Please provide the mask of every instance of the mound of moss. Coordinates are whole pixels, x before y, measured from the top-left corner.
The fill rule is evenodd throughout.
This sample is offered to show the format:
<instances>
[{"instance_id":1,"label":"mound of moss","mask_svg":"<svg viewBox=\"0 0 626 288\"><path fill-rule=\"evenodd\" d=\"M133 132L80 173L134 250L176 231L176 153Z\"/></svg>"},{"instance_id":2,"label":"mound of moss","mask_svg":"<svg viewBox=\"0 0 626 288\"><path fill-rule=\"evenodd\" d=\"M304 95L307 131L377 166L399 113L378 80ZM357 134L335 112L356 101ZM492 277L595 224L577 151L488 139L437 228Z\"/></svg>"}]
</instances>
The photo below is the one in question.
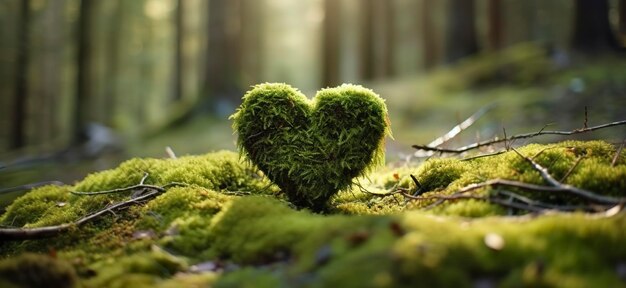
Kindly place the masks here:
<instances>
[{"instance_id":1,"label":"mound of moss","mask_svg":"<svg viewBox=\"0 0 626 288\"><path fill-rule=\"evenodd\" d=\"M512 151L494 156L468 159L432 159L418 166L388 167L359 180L360 184L335 196L330 203L331 208L325 215L296 209L257 171L232 152L220 152L174 159L131 159L115 169L95 173L73 186L38 188L16 200L0 218L2 226L37 227L67 223L118 202L130 199L135 191L97 195L74 195L69 191L99 191L137 185L147 173L146 184L162 186L174 182L183 182L187 185L168 187L154 199L108 214L50 239L0 242L0 285L21 287L63 280L84 287L412 287L538 286L549 287L626 287L626 249L623 243L626 236L626 213L548 213L540 216L522 215L527 211L507 209L487 201L460 199L446 202L425 211L433 200L408 201L398 194L385 194L399 186L412 193L417 189L409 174L421 183L422 195L450 195L468 185L496 178L546 185L539 173L523 158ZM531 157L563 183L586 189L598 194L624 198L626 194L626 152L617 155L614 145L599 141L568 141L549 145L532 144L517 149L521 154ZM547 203L581 205L587 202L575 196L513 190L523 196ZM486 187L474 192L480 195L493 195L498 189ZM37 273L38 278L30 278L29 273Z\"/></svg>"}]
</instances>

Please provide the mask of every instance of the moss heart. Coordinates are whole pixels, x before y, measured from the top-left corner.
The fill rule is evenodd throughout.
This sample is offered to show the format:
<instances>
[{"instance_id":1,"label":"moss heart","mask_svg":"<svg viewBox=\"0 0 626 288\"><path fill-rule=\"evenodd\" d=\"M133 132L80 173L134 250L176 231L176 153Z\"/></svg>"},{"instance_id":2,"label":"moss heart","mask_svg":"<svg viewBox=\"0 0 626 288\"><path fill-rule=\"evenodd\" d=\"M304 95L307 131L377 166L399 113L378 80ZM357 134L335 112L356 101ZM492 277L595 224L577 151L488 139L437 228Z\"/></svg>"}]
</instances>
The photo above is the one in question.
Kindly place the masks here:
<instances>
[{"instance_id":1,"label":"moss heart","mask_svg":"<svg viewBox=\"0 0 626 288\"><path fill-rule=\"evenodd\" d=\"M242 154L246 156L266 174L287 196L290 202L300 207L306 207L316 210L323 210L329 199L337 192L350 186L354 177L361 175L373 166L384 162L384 138L390 131L386 106L383 100L371 90L355 85L345 84L339 87L320 90L312 100L307 99L301 92L286 84L276 83L258 84L245 94L241 105L231 117L234 121L233 127L238 135L238 145Z\"/></svg>"}]
</instances>

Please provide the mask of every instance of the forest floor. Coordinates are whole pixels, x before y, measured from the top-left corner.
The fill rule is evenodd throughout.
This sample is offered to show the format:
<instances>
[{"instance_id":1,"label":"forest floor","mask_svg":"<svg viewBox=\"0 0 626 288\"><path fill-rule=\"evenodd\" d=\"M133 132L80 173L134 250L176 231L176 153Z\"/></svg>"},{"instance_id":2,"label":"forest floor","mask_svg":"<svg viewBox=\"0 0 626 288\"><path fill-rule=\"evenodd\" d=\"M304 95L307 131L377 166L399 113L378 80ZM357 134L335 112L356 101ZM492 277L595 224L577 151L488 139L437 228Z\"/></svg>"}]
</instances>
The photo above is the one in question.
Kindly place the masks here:
<instances>
[{"instance_id":1,"label":"forest floor","mask_svg":"<svg viewBox=\"0 0 626 288\"><path fill-rule=\"evenodd\" d=\"M117 167L92 174L72 185L46 186L32 190L14 201L17 194L3 195L7 210L0 217L0 287L52 285L94 287L413 287L420 284L429 287L626 287L626 214L623 209L626 196L626 149L620 149L626 130L621 126L580 134L574 142L570 136L544 136L473 150L465 154L433 154L427 159L414 156L413 144L427 144L483 107L493 107L478 121L442 147L454 148L482 140L542 130L573 130L625 119L626 62L613 59L598 60L584 65L556 68L544 51L522 45L498 57L484 56L422 77L366 84L387 100L394 138L387 141L387 165L355 181L355 185L335 196L323 214L294 208L273 184L238 156L229 121L199 116L187 124L129 146L125 155L88 171ZM42 180L41 171L57 170L55 176L66 171L54 163L33 169L0 171L0 181L5 187ZM172 147L179 159L166 158L165 146ZM470 158L500 150L498 155ZM79 192L110 192L82 196ZM129 155L140 156L116 165ZM88 169L81 164L73 164L78 171Z\"/></svg>"}]
</instances>

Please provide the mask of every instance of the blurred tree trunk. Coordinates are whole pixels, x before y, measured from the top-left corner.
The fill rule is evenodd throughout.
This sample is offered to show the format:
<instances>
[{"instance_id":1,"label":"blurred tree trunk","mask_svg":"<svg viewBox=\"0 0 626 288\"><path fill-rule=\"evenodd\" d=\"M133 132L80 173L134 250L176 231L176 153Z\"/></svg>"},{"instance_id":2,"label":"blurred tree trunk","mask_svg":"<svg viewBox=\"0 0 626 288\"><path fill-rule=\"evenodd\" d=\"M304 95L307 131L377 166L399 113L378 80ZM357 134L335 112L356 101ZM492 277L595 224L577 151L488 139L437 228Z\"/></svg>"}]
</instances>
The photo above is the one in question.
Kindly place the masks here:
<instances>
[{"instance_id":1,"label":"blurred tree trunk","mask_svg":"<svg viewBox=\"0 0 626 288\"><path fill-rule=\"evenodd\" d=\"M28 70L30 45L29 40L31 19L30 6L30 0L21 0L20 16L18 25L16 59L15 66L15 84L12 120L10 148L15 149L23 147L26 143L26 105L28 94Z\"/></svg>"},{"instance_id":2,"label":"blurred tree trunk","mask_svg":"<svg viewBox=\"0 0 626 288\"><path fill-rule=\"evenodd\" d=\"M340 66L340 28L339 24L341 9L340 11L341 1L339 0L324 0L324 24L323 53L324 57L323 74L323 85L327 87L333 87L339 84L340 80L339 72Z\"/></svg>"},{"instance_id":3,"label":"blurred tree trunk","mask_svg":"<svg viewBox=\"0 0 626 288\"><path fill-rule=\"evenodd\" d=\"M378 78L384 78L393 74L393 62L394 38L393 40L394 32L393 1L365 0L362 4L361 23L362 27L361 42L361 77L366 80Z\"/></svg>"},{"instance_id":4,"label":"blurred tree trunk","mask_svg":"<svg viewBox=\"0 0 626 288\"><path fill-rule=\"evenodd\" d=\"M502 15L502 0L489 0L487 4L488 22L488 32L487 30L488 38L488 48L491 50L498 50L502 48L502 30L503 26Z\"/></svg>"},{"instance_id":5,"label":"blurred tree trunk","mask_svg":"<svg viewBox=\"0 0 626 288\"><path fill-rule=\"evenodd\" d=\"M371 44L374 50L375 76L377 78L385 78L393 75L393 55L395 47L394 6L394 1L373 1L374 7L373 7L375 23L372 33L375 39Z\"/></svg>"},{"instance_id":6,"label":"blurred tree trunk","mask_svg":"<svg viewBox=\"0 0 626 288\"><path fill-rule=\"evenodd\" d=\"M584 53L608 52L613 50L617 50L619 46L610 26L609 17L609 9L608 0L576 0L573 37L573 41L572 45L575 50Z\"/></svg>"},{"instance_id":7,"label":"blurred tree trunk","mask_svg":"<svg viewBox=\"0 0 626 288\"><path fill-rule=\"evenodd\" d=\"M626 38L626 0L619 0L618 6L617 8L619 11L619 32L622 39ZM622 42L622 46L626 44L623 40Z\"/></svg>"},{"instance_id":8,"label":"blurred tree trunk","mask_svg":"<svg viewBox=\"0 0 626 288\"><path fill-rule=\"evenodd\" d=\"M240 69L240 19L240 0L211 0L209 3L207 60L207 65L205 85L205 90L208 96L232 100L239 96L240 85L238 80Z\"/></svg>"},{"instance_id":9,"label":"blurred tree trunk","mask_svg":"<svg viewBox=\"0 0 626 288\"><path fill-rule=\"evenodd\" d=\"M119 65L120 59L121 43L120 39L122 38L121 31L125 26L125 10L123 4L124 0L106 0L114 3L112 16L110 19L110 26L107 33L108 42L106 43L107 49L106 53L107 63L105 94L108 97L104 107L106 118L105 122L108 126L115 127L115 122L114 117L117 110L116 106L118 102L119 92L119 82L120 67Z\"/></svg>"},{"instance_id":10,"label":"blurred tree trunk","mask_svg":"<svg viewBox=\"0 0 626 288\"><path fill-rule=\"evenodd\" d=\"M242 79L241 84L245 86L250 86L261 82L263 78L263 44L265 32L265 12L266 2L258 0L241 0L241 54L241 71Z\"/></svg>"},{"instance_id":11,"label":"blurred tree trunk","mask_svg":"<svg viewBox=\"0 0 626 288\"><path fill-rule=\"evenodd\" d=\"M174 72L173 95L172 99L175 103L183 99L183 71L185 71L184 64L184 51L183 49L185 37L185 27L184 22L185 0L176 0L176 9L174 17L175 35L175 45L174 52L175 50L174 63Z\"/></svg>"},{"instance_id":12,"label":"blurred tree trunk","mask_svg":"<svg viewBox=\"0 0 626 288\"><path fill-rule=\"evenodd\" d=\"M78 19L78 31L77 40L78 44L77 59L77 66L76 95L74 103L73 132L73 143L78 144L84 140L83 131L84 125L88 122L90 112L89 101L91 97L92 85L93 85L91 77L92 59L91 55L92 49L92 45L91 37L93 21L95 16L94 0L81 0Z\"/></svg>"},{"instance_id":13,"label":"blurred tree trunk","mask_svg":"<svg viewBox=\"0 0 626 288\"><path fill-rule=\"evenodd\" d=\"M43 42L43 47L40 73L41 84L37 92L39 100L38 102L40 111L37 125L38 143L50 143L59 133L59 118L56 116L60 100L62 77L63 35L64 31L63 18L63 13L65 6L65 0L49 0L43 14L43 28L50 31L41 35Z\"/></svg>"},{"instance_id":14,"label":"blurred tree trunk","mask_svg":"<svg viewBox=\"0 0 626 288\"><path fill-rule=\"evenodd\" d=\"M363 0L359 8L362 9L360 16L360 48L359 54L360 56L360 79L367 80L373 79L374 75L374 66L373 62L374 56L374 51L372 43L374 39L372 31L373 30L374 20L373 4L375 0Z\"/></svg>"},{"instance_id":15,"label":"blurred tree trunk","mask_svg":"<svg viewBox=\"0 0 626 288\"><path fill-rule=\"evenodd\" d=\"M447 4L447 20L446 33L445 56L445 61L448 63L452 63L467 56L475 54L478 50L476 38L475 19L475 5L474 0L450 0Z\"/></svg>"},{"instance_id":16,"label":"blurred tree trunk","mask_svg":"<svg viewBox=\"0 0 626 288\"><path fill-rule=\"evenodd\" d=\"M424 64L424 68L428 69L434 67L437 61L436 42L435 36L434 25L432 16L433 10L433 5L432 0L422 0L422 11L421 9L422 29L424 58L423 62Z\"/></svg>"}]
</instances>

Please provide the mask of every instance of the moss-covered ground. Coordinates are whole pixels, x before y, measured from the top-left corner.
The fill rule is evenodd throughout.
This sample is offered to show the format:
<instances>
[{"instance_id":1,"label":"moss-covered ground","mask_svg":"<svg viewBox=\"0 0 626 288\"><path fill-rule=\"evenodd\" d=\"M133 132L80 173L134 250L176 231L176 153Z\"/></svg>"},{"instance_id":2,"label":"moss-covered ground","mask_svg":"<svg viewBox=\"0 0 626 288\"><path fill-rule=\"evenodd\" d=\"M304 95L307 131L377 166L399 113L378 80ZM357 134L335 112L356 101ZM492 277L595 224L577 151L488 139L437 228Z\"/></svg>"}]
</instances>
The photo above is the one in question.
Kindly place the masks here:
<instances>
[{"instance_id":1,"label":"moss-covered ground","mask_svg":"<svg viewBox=\"0 0 626 288\"><path fill-rule=\"evenodd\" d=\"M140 190L96 195L75 195L72 191L92 192L126 187L140 183L146 174L145 184L161 186L180 181L186 186L171 186L151 200L106 214L93 221L45 239L0 242L0 285L10 287L69 287L355 287L536 287L626 287L626 214L582 211L533 214L480 200L459 199L447 201L431 208L432 200L407 201L401 194L385 194L400 187L411 193L416 190L411 174L421 183L423 196L451 195L464 186L497 178L545 185L540 175L526 160L512 151L493 156L467 160L452 158L433 158L419 165L389 166L356 180L357 184L333 197L325 214L296 209L278 189L234 152L223 151L199 156L187 156L176 159L130 159L114 169L94 173L72 186L49 186L38 188L17 199L0 218L1 226L32 228L67 223L121 201L127 200ZM516 149L548 169L552 176L566 184L616 198L626 198L626 152L621 152L614 161L617 146L601 141L566 141L547 145L532 144ZM510 189L535 201L557 205L586 205L587 201L571 195ZM500 189L485 188L474 191L475 195L495 195Z\"/></svg>"}]
</instances>

